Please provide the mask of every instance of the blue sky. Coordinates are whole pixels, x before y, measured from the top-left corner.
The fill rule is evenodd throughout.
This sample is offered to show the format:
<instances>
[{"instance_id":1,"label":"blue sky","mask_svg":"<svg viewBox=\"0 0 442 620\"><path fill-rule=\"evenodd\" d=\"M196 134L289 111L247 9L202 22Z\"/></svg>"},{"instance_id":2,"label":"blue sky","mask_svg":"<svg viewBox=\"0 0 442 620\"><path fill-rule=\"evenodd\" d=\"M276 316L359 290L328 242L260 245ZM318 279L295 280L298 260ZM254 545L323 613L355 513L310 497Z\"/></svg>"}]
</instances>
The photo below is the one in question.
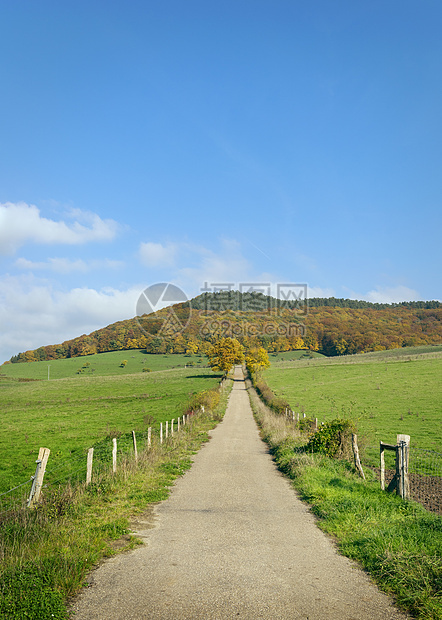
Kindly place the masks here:
<instances>
[{"instance_id":1,"label":"blue sky","mask_svg":"<svg viewBox=\"0 0 442 620\"><path fill-rule=\"evenodd\" d=\"M192 298L206 283L308 283L310 296L337 296L379 301L441 299L442 93L442 5L440 0L314 0L228 0L221 3L191 0L140 1L0 0L2 35L0 42L0 321L0 362L21 351L59 342L134 315L137 298L145 287L158 282L174 282Z\"/></svg>"}]
</instances>

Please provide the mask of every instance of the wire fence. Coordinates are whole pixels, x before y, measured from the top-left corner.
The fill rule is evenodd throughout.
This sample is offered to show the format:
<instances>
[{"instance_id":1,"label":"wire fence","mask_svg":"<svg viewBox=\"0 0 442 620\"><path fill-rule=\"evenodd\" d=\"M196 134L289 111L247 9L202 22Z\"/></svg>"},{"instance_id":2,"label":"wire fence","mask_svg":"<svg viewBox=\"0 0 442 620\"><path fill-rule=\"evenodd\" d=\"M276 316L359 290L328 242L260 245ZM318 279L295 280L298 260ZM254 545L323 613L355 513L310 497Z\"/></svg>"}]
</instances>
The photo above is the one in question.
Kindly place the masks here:
<instances>
[{"instance_id":1,"label":"wire fence","mask_svg":"<svg viewBox=\"0 0 442 620\"><path fill-rule=\"evenodd\" d=\"M418 502L423 505L426 509L442 515L442 453L433 450L417 448L412 446L409 447L408 470L408 476L410 492L410 499ZM385 453L385 488L387 489L390 484L394 479L396 471L394 451ZM379 456L379 447L375 448L373 447L368 449L371 455L376 451ZM380 470L377 466L373 468L380 479Z\"/></svg>"},{"instance_id":2,"label":"wire fence","mask_svg":"<svg viewBox=\"0 0 442 620\"><path fill-rule=\"evenodd\" d=\"M409 470L410 492L411 498L425 506L429 510L442 514L442 453L430 450L409 447Z\"/></svg>"},{"instance_id":3,"label":"wire fence","mask_svg":"<svg viewBox=\"0 0 442 620\"><path fill-rule=\"evenodd\" d=\"M88 449L78 449L70 451L69 456L62 457L54 453L50 456L45 473L43 489L51 489L68 485L72 486L86 482ZM99 477L101 473L110 471L113 465L113 438L117 437L117 458L120 462L125 458L134 459L135 453L133 436L132 432L124 433L116 432L94 445L93 464L94 477ZM26 507L31 493L34 475L14 487L0 494L0 520L6 519L14 511ZM136 432L137 451L141 453L154 443L160 443L178 431L178 418L174 418L174 429L172 425L172 420L146 430Z\"/></svg>"}]
</instances>

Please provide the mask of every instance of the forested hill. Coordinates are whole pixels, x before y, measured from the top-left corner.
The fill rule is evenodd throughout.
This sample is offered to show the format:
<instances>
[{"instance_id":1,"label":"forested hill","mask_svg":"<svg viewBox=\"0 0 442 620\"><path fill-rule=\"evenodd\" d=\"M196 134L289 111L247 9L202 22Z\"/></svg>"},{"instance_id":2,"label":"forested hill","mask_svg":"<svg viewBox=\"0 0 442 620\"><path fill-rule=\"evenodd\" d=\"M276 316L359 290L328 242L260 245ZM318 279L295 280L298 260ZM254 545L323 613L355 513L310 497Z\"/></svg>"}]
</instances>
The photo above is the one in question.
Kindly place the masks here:
<instances>
[{"instance_id":1,"label":"forested hill","mask_svg":"<svg viewBox=\"0 0 442 620\"><path fill-rule=\"evenodd\" d=\"M45 346L13 356L11 363L74 357L116 350L145 349L149 353L204 353L209 343L223 336L234 336L247 347L263 346L269 351L285 351L297 349L308 349L322 352L327 355L341 355L411 346L442 343L442 304L437 301L407 302L396 304L374 304L369 302L331 298L327 299L314 298L308 300L282 301L256 293L229 292L205 293L185 304L178 304L138 320L134 318L118 322L93 332L59 344Z\"/></svg>"},{"instance_id":2,"label":"forested hill","mask_svg":"<svg viewBox=\"0 0 442 620\"><path fill-rule=\"evenodd\" d=\"M362 300L347 299L331 297L329 298L310 298L306 300L302 299L300 301L288 300L282 301L273 297L264 295L262 293L248 292L242 293L233 289L232 291L222 291L214 293L204 293L191 300L192 309L206 309L208 305L216 307L224 302L234 309L239 310L243 308L247 309L250 304L256 305L257 300L263 306L275 308L282 304L287 308L294 309L302 304L309 308L326 307L336 307L354 309L363 309L368 308L379 309L398 308L421 309L438 309L442 307L442 303L434 300L430 301L415 301L392 303L375 303Z\"/></svg>"}]
</instances>

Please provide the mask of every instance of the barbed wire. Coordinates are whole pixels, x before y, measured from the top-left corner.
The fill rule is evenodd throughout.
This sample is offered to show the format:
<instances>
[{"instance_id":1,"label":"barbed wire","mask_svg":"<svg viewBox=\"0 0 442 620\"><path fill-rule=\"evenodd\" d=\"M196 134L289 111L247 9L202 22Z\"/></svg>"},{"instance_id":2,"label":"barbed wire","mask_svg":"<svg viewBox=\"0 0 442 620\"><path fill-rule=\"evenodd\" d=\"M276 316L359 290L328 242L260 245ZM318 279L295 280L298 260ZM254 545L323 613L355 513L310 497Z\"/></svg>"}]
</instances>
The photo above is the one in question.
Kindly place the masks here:
<instances>
[{"instance_id":1,"label":"barbed wire","mask_svg":"<svg viewBox=\"0 0 442 620\"><path fill-rule=\"evenodd\" d=\"M78 448L71 451L67 457L57 462L52 461L53 465L46 469L46 477L44 488L50 487L70 478L75 477L78 473L85 472L86 468L86 464L82 467L72 471L71 468L87 458L88 448ZM111 452L107 450L111 447L112 437L108 436L94 445L94 469L104 467L112 460ZM121 456L133 455L134 451L132 430L117 437L118 453ZM139 451L148 447L149 435L148 430L140 430L135 432ZM0 493L0 498L10 495L10 494L33 481L35 476L31 476L27 480L4 492ZM160 436L160 422L151 425L151 440ZM69 471L54 480L50 479L64 468ZM167 421L169 425L173 419L177 424L178 418L183 416L176 414ZM164 438L166 420L162 421ZM3 515L7 511L0 511ZM172 434L169 430L169 438ZM55 456L56 460L61 457Z\"/></svg>"},{"instance_id":2,"label":"barbed wire","mask_svg":"<svg viewBox=\"0 0 442 620\"><path fill-rule=\"evenodd\" d=\"M32 475L32 477L28 479L28 480L5 492L1 493L0 492L0 497L2 497L14 491L27 484L28 484L33 481L34 477Z\"/></svg>"}]
</instances>

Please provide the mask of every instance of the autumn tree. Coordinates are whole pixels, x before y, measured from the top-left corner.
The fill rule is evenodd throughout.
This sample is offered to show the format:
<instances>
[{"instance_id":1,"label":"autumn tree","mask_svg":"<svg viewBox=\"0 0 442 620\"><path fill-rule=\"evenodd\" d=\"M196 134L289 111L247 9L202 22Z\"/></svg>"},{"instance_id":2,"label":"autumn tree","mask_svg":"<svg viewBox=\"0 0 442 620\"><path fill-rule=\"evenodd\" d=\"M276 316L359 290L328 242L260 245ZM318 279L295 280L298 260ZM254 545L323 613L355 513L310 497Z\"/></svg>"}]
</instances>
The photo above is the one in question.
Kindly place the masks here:
<instances>
[{"instance_id":1,"label":"autumn tree","mask_svg":"<svg viewBox=\"0 0 442 620\"><path fill-rule=\"evenodd\" d=\"M241 364L244 360L244 348L236 338L227 337L221 339L210 347L207 353L210 367L215 371L221 371L227 374L235 364Z\"/></svg>"},{"instance_id":2,"label":"autumn tree","mask_svg":"<svg viewBox=\"0 0 442 620\"><path fill-rule=\"evenodd\" d=\"M186 355L195 355L198 351L198 343L192 338L190 338L187 343L186 351Z\"/></svg>"},{"instance_id":3,"label":"autumn tree","mask_svg":"<svg viewBox=\"0 0 442 620\"><path fill-rule=\"evenodd\" d=\"M270 367L270 364L267 352L262 346L258 348L254 348L249 351L246 356L245 359L247 367L250 373L255 373L260 370Z\"/></svg>"}]
</instances>

